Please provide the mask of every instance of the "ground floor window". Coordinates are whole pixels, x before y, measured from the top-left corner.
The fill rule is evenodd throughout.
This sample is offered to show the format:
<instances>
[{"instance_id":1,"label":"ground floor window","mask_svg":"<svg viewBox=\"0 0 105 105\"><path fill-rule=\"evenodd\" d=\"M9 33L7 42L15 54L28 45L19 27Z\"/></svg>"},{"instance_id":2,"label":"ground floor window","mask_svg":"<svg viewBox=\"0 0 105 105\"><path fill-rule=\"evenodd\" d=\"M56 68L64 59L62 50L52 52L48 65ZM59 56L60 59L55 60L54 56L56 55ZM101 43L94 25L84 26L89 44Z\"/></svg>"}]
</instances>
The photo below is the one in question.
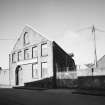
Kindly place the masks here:
<instances>
[{"instance_id":1,"label":"ground floor window","mask_svg":"<svg viewBox=\"0 0 105 105\"><path fill-rule=\"evenodd\" d=\"M38 63L34 63L33 65L32 63L32 77L34 78L38 78Z\"/></svg>"},{"instance_id":2,"label":"ground floor window","mask_svg":"<svg viewBox=\"0 0 105 105\"><path fill-rule=\"evenodd\" d=\"M42 74L40 75L43 77L47 77L48 71L48 67L47 62L42 62L41 65Z\"/></svg>"}]
</instances>

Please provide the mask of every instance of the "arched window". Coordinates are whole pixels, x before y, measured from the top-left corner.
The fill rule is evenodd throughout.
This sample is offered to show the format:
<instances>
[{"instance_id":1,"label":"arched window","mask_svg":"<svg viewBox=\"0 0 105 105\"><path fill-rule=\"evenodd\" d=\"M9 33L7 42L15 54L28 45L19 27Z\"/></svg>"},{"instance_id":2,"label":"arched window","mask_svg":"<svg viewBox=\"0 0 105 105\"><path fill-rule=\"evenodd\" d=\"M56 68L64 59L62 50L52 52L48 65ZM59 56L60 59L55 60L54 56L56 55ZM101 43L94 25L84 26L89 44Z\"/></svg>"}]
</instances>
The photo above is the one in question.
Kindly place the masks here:
<instances>
[{"instance_id":1,"label":"arched window","mask_svg":"<svg viewBox=\"0 0 105 105\"><path fill-rule=\"evenodd\" d=\"M29 44L29 37L28 32L25 32L24 35L24 45Z\"/></svg>"}]
</instances>

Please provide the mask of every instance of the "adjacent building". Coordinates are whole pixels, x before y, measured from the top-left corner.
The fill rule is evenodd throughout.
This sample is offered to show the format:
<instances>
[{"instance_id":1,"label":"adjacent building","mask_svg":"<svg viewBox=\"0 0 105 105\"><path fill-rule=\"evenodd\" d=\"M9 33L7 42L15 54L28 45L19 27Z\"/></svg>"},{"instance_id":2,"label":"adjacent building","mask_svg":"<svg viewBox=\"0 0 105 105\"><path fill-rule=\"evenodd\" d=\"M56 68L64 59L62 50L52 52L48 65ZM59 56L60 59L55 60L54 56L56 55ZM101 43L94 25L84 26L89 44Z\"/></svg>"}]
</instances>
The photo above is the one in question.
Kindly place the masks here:
<instances>
[{"instance_id":1,"label":"adjacent building","mask_svg":"<svg viewBox=\"0 0 105 105\"><path fill-rule=\"evenodd\" d=\"M73 71L77 68L75 68L75 63L71 56L64 51L55 41L51 41L46 38L43 36L38 32L36 30L29 26L25 26L25 27L22 32L20 36L17 40L17 41L12 50L10 54L9 64L10 76L10 84L13 86L24 86L25 83L28 83L37 81L42 80L48 78L53 78L52 81L55 81L57 77L57 72L69 71Z\"/></svg>"},{"instance_id":2,"label":"adjacent building","mask_svg":"<svg viewBox=\"0 0 105 105\"><path fill-rule=\"evenodd\" d=\"M7 69L0 69L0 87L3 87L3 85L9 85L9 70Z\"/></svg>"}]
</instances>

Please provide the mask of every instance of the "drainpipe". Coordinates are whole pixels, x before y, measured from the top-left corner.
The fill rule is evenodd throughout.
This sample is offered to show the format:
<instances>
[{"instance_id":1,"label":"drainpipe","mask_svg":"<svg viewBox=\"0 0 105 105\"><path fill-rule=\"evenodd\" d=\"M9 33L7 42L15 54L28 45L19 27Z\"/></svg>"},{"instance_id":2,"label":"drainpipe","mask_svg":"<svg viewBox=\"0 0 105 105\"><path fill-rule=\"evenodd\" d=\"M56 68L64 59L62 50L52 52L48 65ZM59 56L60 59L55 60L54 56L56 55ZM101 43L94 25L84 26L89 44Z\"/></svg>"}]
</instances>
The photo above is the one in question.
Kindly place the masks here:
<instances>
[{"instance_id":1,"label":"drainpipe","mask_svg":"<svg viewBox=\"0 0 105 105\"><path fill-rule=\"evenodd\" d=\"M11 57L9 53L9 84L11 87L11 81L10 74L11 76L10 71L10 65Z\"/></svg>"}]
</instances>

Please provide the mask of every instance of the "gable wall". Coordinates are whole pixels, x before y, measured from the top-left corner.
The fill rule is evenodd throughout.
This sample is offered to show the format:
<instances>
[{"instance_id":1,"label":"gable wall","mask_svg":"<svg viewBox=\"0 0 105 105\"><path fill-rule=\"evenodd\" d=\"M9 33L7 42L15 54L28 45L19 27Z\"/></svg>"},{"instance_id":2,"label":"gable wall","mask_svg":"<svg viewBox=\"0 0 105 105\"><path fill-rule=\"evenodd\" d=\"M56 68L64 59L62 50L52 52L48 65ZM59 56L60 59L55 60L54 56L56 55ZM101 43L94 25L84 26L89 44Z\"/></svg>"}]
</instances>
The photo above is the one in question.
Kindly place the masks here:
<instances>
[{"instance_id":1,"label":"gable wall","mask_svg":"<svg viewBox=\"0 0 105 105\"><path fill-rule=\"evenodd\" d=\"M15 86L15 81L16 83L15 78L16 78L15 71L17 66L20 65L21 65L22 69L21 76L22 74L22 77L20 81L21 81L21 84L18 85L24 85L24 83L29 82L35 81L37 80L44 79L41 76L41 63L43 62L47 62L48 64L48 74L47 72L46 77L50 77L53 76L53 59L52 54L53 56L52 42L47 40L47 39L43 37L37 33L33 30L27 27L26 27L21 34L20 38L19 39L15 45L12 52L11 51L10 58L10 73L11 71L10 75L12 76L10 76L11 80L11 85ZM32 64L36 62L37 60L38 64L39 75L38 78L33 78L32 75ZM47 43L48 49L48 55L46 56L41 56L41 46L43 43ZM30 44L25 46L24 47L23 36L25 32L29 32L29 34ZM38 47L38 57L36 58L32 58L32 47L33 47L36 46ZM24 60L24 51L26 48L29 49L29 58L28 60ZM12 55L15 51L16 55L16 58L17 60L14 64L12 61ZM22 60L20 61L18 61L18 52L21 51L22 51Z\"/></svg>"},{"instance_id":2,"label":"gable wall","mask_svg":"<svg viewBox=\"0 0 105 105\"><path fill-rule=\"evenodd\" d=\"M42 42L42 41L46 41L47 39L39 34L39 33L34 31L34 30L29 27L26 26L23 30L21 34L13 48L13 51L11 52L13 52L20 49L30 46L34 44L38 44ZM25 46L24 45L24 33L27 32L28 32L30 43L29 45Z\"/></svg>"}]
</instances>

